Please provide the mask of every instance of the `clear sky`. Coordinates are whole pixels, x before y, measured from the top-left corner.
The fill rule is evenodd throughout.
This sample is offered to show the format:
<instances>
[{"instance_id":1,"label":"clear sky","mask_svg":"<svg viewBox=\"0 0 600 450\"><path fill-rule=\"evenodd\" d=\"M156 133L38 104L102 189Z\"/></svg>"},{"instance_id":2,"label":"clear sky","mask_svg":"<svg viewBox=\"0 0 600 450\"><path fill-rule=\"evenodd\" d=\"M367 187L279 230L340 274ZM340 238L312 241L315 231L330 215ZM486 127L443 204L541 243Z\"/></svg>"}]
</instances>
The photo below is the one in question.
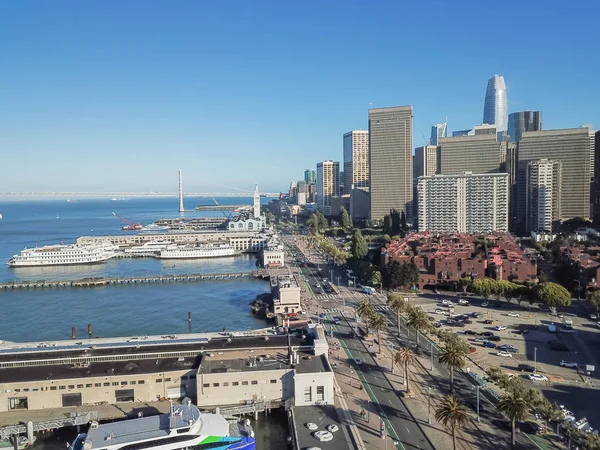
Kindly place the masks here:
<instances>
[{"instance_id":1,"label":"clear sky","mask_svg":"<svg viewBox=\"0 0 600 450\"><path fill-rule=\"evenodd\" d=\"M495 73L506 78L510 112L531 109L543 110L544 129L563 128L592 124L600 128L600 37L599 33L600 1L485 0L373 0L175 1L171 0L33 1L0 1L0 191L107 191L112 190L163 191L176 189L178 168L183 169L185 190L228 191L252 188L256 181L266 191L286 190L291 180L302 179L304 168L314 168L320 159L342 159L342 134L353 129L366 129L368 106L379 107L412 104L414 113L414 146L422 145L432 125L448 118L450 132L481 123L486 80Z\"/></svg>"}]
</instances>

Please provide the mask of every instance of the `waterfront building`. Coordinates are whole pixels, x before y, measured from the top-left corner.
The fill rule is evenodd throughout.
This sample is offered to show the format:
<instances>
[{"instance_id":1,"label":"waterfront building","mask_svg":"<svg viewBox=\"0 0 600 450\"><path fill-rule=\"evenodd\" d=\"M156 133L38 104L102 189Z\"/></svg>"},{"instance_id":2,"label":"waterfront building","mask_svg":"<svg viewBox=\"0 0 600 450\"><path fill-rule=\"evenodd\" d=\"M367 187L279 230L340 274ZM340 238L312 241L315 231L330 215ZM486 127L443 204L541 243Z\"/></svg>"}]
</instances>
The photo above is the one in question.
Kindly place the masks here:
<instances>
[{"instance_id":1,"label":"waterfront building","mask_svg":"<svg viewBox=\"0 0 600 450\"><path fill-rule=\"evenodd\" d=\"M438 168L437 173L444 175L459 175L466 171L478 174L495 173L499 172L502 163L505 159L505 151L502 143L498 142L495 134L484 134L460 136L445 138L440 138L438 148Z\"/></svg>"},{"instance_id":2,"label":"waterfront building","mask_svg":"<svg viewBox=\"0 0 600 450\"><path fill-rule=\"evenodd\" d=\"M368 131L360 130L354 130L343 134L343 164L344 172L343 183L345 188L350 192L353 186L357 188L369 187L369 140Z\"/></svg>"},{"instance_id":3,"label":"waterfront building","mask_svg":"<svg viewBox=\"0 0 600 450\"><path fill-rule=\"evenodd\" d=\"M486 124L496 125L497 131L498 133L507 132L508 126L508 107L506 87L504 77L499 75L494 75L488 80L485 97L483 117L483 123Z\"/></svg>"},{"instance_id":4,"label":"waterfront building","mask_svg":"<svg viewBox=\"0 0 600 450\"><path fill-rule=\"evenodd\" d=\"M526 232L545 233L552 234L554 222L560 220L561 174L562 165L560 161L544 159L528 161L526 172Z\"/></svg>"},{"instance_id":5,"label":"waterfront building","mask_svg":"<svg viewBox=\"0 0 600 450\"><path fill-rule=\"evenodd\" d=\"M316 184L316 171L311 169L306 169L304 173L304 181L309 185L314 184L312 185Z\"/></svg>"},{"instance_id":6,"label":"waterfront building","mask_svg":"<svg viewBox=\"0 0 600 450\"><path fill-rule=\"evenodd\" d=\"M509 114L508 119L508 137L511 142L518 142L521 140L523 132L538 131L542 131L542 115L541 111L523 111Z\"/></svg>"},{"instance_id":7,"label":"waterfront building","mask_svg":"<svg viewBox=\"0 0 600 450\"><path fill-rule=\"evenodd\" d=\"M437 124L431 127L431 130L430 145L437 146L438 144L438 139L440 138L447 137L447 119L445 122L441 124Z\"/></svg>"},{"instance_id":8,"label":"waterfront building","mask_svg":"<svg viewBox=\"0 0 600 450\"><path fill-rule=\"evenodd\" d=\"M331 215L331 198L339 195L339 162L330 160L327 160L317 163L317 171L316 194L318 207L320 212L326 215Z\"/></svg>"},{"instance_id":9,"label":"waterfront building","mask_svg":"<svg viewBox=\"0 0 600 450\"><path fill-rule=\"evenodd\" d=\"M418 194L419 230L435 232L461 232L474 233L500 231L508 231L508 175L500 173L492 174L474 174L466 172L461 175L437 175L418 178Z\"/></svg>"},{"instance_id":10,"label":"waterfront building","mask_svg":"<svg viewBox=\"0 0 600 450\"><path fill-rule=\"evenodd\" d=\"M374 220L380 220L393 209L404 211L408 221L412 219L413 184L412 179L412 106L402 106L384 108L370 109L368 113L369 126L370 218Z\"/></svg>"},{"instance_id":11,"label":"waterfront building","mask_svg":"<svg viewBox=\"0 0 600 450\"><path fill-rule=\"evenodd\" d=\"M563 221L578 217L590 219L590 184L593 160L592 150L594 146L594 132L588 127L580 128L524 132L518 144L518 178L517 182L518 212L517 216L522 219L518 225L518 231L527 231L525 222L527 199L527 168L530 161L544 159L560 161L561 165L560 214L559 220Z\"/></svg>"},{"instance_id":12,"label":"waterfront building","mask_svg":"<svg viewBox=\"0 0 600 450\"><path fill-rule=\"evenodd\" d=\"M269 246L269 248L263 249L262 254L262 264L264 268L283 267L285 264L285 253L282 246L273 247Z\"/></svg>"},{"instance_id":13,"label":"waterfront building","mask_svg":"<svg viewBox=\"0 0 600 450\"><path fill-rule=\"evenodd\" d=\"M272 312L276 315L295 313L299 313L301 310L301 290L299 281L297 280L292 272L288 270L285 274L270 277L271 288L271 292L273 299L273 307Z\"/></svg>"}]
</instances>

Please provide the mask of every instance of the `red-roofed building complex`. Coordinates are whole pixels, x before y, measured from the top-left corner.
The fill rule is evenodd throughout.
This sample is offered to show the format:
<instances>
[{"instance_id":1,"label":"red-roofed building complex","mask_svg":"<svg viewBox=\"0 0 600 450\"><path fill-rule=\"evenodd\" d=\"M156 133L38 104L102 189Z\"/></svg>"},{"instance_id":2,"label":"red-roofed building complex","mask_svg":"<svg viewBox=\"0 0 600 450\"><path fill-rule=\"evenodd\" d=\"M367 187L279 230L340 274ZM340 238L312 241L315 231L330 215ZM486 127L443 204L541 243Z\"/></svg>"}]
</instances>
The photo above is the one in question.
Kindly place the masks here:
<instances>
[{"instance_id":1,"label":"red-roofed building complex","mask_svg":"<svg viewBox=\"0 0 600 450\"><path fill-rule=\"evenodd\" d=\"M537 279L537 266L525 253L509 233L476 234L417 232L409 235L405 238L389 243L382 251L382 261L386 264L392 260L406 263L413 262L420 270L419 290L426 286L435 286L439 284L452 284L463 278L479 278L490 277L498 280L521 281Z\"/></svg>"}]
</instances>

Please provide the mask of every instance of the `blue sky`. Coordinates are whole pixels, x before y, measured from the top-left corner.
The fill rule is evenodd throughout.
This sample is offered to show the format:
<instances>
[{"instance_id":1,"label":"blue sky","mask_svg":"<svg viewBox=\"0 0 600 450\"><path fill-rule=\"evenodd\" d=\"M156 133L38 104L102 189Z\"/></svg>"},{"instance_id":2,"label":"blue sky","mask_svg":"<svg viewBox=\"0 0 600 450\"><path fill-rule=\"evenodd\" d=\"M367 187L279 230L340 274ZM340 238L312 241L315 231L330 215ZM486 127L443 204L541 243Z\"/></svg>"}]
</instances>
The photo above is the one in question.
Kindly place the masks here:
<instances>
[{"instance_id":1,"label":"blue sky","mask_svg":"<svg viewBox=\"0 0 600 450\"><path fill-rule=\"evenodd\" d=\"M600 72L598 25L600 2L516 1L445 0L417 1L375 0L321 1L94 1L0 1L0 191L43 191L176 190L177 170L183 168L185 190L232 191L224 186L250 190L256 181L265 190L282 190L322 159L342 159L342 134L352 129L366 129L369 104L378 107L412 104L414 113L414 147L422 144L432 125L448 118L450 130L464 129L481 122L486 81L495 73L505 75L510 112L528 109L542 109L545 129L575 127L588 123L600 128L600 93L597 82Z\"/></svg>"}]
</instances>

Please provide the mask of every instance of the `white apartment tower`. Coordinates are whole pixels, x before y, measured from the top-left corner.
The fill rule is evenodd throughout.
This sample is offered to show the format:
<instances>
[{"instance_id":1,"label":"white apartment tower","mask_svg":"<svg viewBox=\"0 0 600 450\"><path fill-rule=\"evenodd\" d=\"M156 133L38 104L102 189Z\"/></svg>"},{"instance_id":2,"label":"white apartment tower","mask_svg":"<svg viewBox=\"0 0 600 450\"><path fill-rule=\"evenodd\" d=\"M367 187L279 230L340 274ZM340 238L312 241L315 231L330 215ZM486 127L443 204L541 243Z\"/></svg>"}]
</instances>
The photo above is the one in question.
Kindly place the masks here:
<instances>
[{"instance_id":1,"label":"white apartment tower","mask_svg":"<svg viewBox=\"0 0 600 450\"><path fill-rule=\"evenodd\" d=\"M331 198L339 195L339 162L330 160L318 162L317 166L316 189L317 204L320 212L327 215L331 214Z\"/></svg>"},{"instance_id":2,"label":"white apartment tower","mask_svg":"<svg viewBox=\"0 0 600 450\"><path fill-rule=\"evenodd\" d=\"M541 159L531 161L527 164L526 181L526 227L528 232L544 232L551 233L553 222L560 220L561 212L560 206L562 165L560 161L556 160Z\"/></svg>"},{"instance_id":3,"label":"white apartment tower","mask_svg":"<svg viewBox=\"0 0 600 450\"><path fill-rule=\"evenodd\" d=\"M354 130L343 135L343 152L344 186L345 192L350 192L352 188L365 188L369 187L369 138L368 131L362 130Z\"/></svg>"},{"instance_id":4,"label":"white apartment tower","mask_svg":"<svg viewBox=\"0 0 600 450\"><path fill-rule=\"evenodd\" d=\"M508 210L509 186L508 173L473 174L466 172L461 175L439 175L419 177L417 186L419 230L437 232L460 232L473 233L497 231L508 231Z\"/></svg>"}]
</instances>

